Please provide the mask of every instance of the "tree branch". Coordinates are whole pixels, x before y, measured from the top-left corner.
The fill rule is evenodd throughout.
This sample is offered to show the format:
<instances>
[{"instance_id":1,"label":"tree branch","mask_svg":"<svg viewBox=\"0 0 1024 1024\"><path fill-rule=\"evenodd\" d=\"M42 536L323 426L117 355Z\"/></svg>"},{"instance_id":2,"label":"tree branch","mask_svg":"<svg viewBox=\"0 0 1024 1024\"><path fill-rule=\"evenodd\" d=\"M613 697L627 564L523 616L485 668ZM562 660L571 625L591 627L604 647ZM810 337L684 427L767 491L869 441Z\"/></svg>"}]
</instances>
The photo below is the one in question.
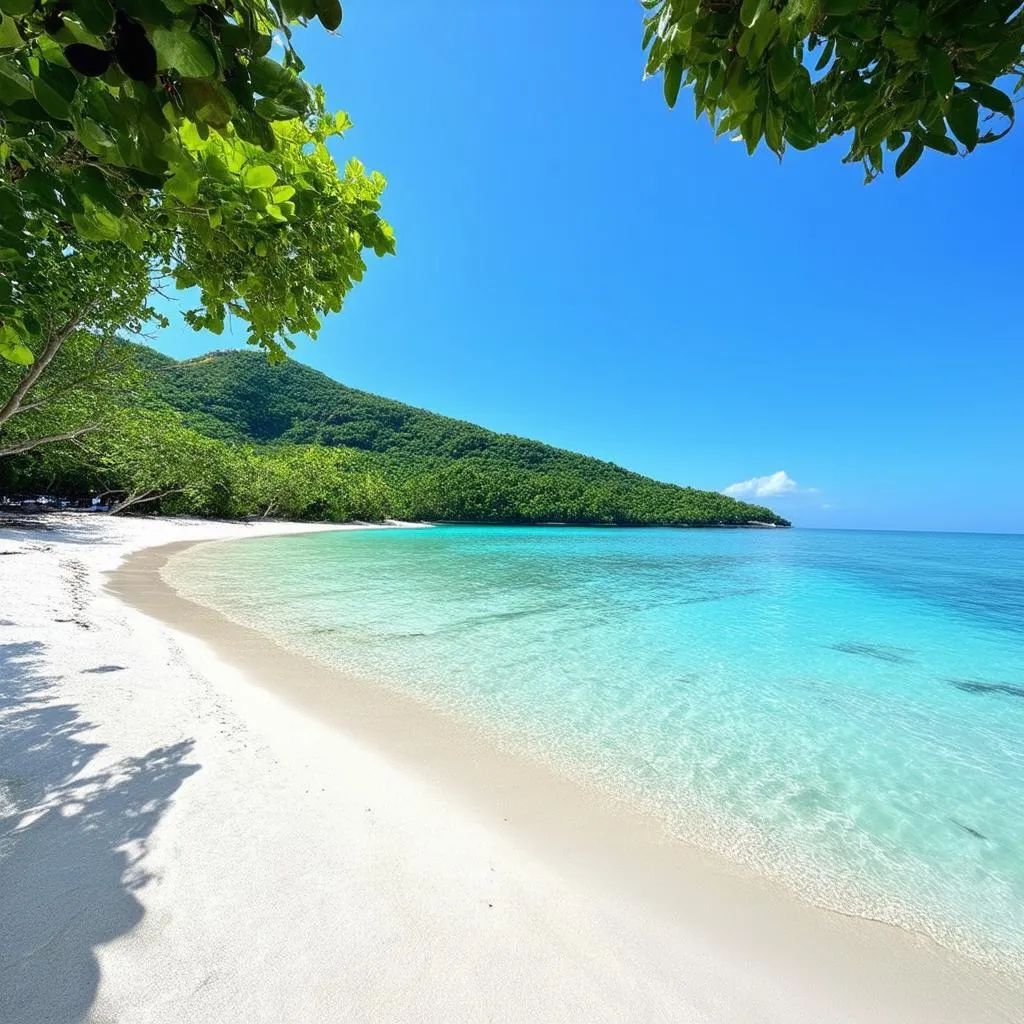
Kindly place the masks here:
<instances>
[{"instance_id":1,"label":"tree branch","mask_svg":"<svg viewBox=\"0 0 1024 1024\"><path fill-rule=\"evenodd\" d=\"M145 502L158 500L173 494L185 491L187 487L179 487L162 491L158 491L154 489L131 495L109 511L109 515L115 515L136 504Z\"/></svg>"},{"instance_id":2,"label":"tree branch","mask_svg":"<svg viewBox=\"0 0 1024 1024\"><path fill-rule=\"evenodd\" d=\"M61 329L52 335L42 353L30 367L12 395L0 410L0 426L17 412L25 396L34 385L60 349L66 339L77 327L95 303L89 302L72 315ZM5 454L3 450L0 455Z\"/></svg>"},{"instance_id":3,"label":"tree branch","mask_svg":"<svg viewBox=\"0 0 1024 1024\"><path fill-rule=\"evenodd\" d=\"M104 375L115 373L126 365L127 361L119 355L104 363L100 361L102 354L102 350L94 356L91 367L86 374L68 384L61 389L49 392L27 404L23 403L11 415L18 415L33 411L55 400L64 398L72 392L82 390L102 392L105 386ZM116 389L117 394L129 391L123 386ZM115 394L115 389L110 389L111 394Z\"/></svg>"},{"instance_id":4,"label":"tree branch","mask_svg":"<svg viewBox=\"0 0 1024 1024\"><path fill-rule=\"evenodd\" d=\"M30 439L0 448L0 457L8 456L25 452L44 444L75 439L84 434L99 429L99 424L93 424L65 433Z\"/></svg>"}]
</instances>

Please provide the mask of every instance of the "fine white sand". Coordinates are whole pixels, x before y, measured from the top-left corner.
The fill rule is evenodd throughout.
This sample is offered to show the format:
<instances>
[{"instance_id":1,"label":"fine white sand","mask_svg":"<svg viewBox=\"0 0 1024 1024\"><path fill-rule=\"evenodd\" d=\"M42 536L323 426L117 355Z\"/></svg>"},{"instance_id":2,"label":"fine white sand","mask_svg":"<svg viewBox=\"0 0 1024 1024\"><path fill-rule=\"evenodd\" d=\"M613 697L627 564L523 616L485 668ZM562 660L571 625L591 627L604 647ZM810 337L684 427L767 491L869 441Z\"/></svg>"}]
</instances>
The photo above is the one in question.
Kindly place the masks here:
<instances>
[{"instance_id":1,"label":"fine white sand","mask_svg":"<svg viewBox=\"0 0 1024 1024\"><path fill-rule=\"evenodd\" d=\"M1011 985L905 932L820 911L659 841L639 823L588 802L588 798L390 698L342 681L193 605L190 629L174 628L119 601L105 586L105 575L132 552L168 542L253 536L304 527L62 516L46 531L0 530L0 1022L15 1024L78 1022L534 1022L980 1022L1024 1020L1024 995ZM416 736L415 757L397 741L404 732Z\"/></svg>"}]
</instances>

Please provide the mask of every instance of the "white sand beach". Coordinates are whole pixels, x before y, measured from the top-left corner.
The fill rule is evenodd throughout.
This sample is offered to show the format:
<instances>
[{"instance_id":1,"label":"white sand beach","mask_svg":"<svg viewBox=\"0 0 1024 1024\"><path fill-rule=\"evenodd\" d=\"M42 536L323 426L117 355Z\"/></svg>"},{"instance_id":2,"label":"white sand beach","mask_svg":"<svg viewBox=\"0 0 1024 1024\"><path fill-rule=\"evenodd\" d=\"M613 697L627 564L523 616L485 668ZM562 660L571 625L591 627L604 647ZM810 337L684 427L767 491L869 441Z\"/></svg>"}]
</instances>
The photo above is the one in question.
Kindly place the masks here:
<instances>
[{"instance_id":1,"label":"white sand beach","mask_svg":"<svg viewBox=\"0 0 1024 1024\"><path fill-rule=\"evenodd\" d=\"M494 751L428 712L329 672L174 596L157 572L167 552L134 557L130 577L108 578L129 555L163 545L324 528L305 524L244 524L66 515L47 519L47 529L0 529L0 1023L5 1024L424 1022L911 1022L1024 1021L1024 995L1015 985L906 932L812 908L736 870L662 840L656 830L524 762Z\"/></svg>"}]
</instances>

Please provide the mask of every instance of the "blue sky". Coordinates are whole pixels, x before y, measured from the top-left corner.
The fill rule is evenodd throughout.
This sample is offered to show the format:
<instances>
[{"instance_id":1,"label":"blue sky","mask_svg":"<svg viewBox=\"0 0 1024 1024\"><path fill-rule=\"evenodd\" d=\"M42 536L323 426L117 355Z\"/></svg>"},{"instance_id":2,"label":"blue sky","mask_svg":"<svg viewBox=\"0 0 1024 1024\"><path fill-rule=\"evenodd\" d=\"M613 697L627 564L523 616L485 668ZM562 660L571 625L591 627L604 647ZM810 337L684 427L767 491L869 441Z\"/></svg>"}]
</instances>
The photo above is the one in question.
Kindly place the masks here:
<instances>
[{"instance_id":1,"label":"blue sky","mask_svg":"<svg viewBox=\"0 0 1024 1024\"><path fill-rule=\"evenodd\" d=\"M372 262L367 278L297 357L345 383L458 417L606 458L661 479L713 489L778 473L763 500L802 526L1024 531L1024 354L1019 307L1022 129L964 161L928 152L909 176L864 186L859 168L841 165L842 145L789 155L782 166L767 152L753 157L694 120L689 93L669 112L658 81L641 81L640 4L498 0L487 2L348 0L340 34L308 31L299 42L310 79L324 83L331 106L348 110L356 126L337 150L387 175L386 212L398 235L399 256ZM173 328L157 346L181 358L231 342Z\"/></svg>"}]
</instances>

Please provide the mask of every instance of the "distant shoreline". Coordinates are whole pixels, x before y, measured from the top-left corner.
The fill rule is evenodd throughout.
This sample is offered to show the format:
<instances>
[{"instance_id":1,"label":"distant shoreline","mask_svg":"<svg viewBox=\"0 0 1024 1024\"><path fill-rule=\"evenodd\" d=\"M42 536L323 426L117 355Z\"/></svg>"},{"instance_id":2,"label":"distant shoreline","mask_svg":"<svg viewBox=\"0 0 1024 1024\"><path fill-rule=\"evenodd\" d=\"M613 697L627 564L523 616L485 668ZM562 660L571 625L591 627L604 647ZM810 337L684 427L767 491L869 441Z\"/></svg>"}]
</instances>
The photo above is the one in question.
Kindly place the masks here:
<instances>
[{"instance_id":1,"label":"distant shoreline","mask_svg":"<svg viewBox=\"0 0 1024 1024\"><path fill-rule=\"evenodd\" d=\"M660 529L682 529L686 530L709 529L761 529L772 530L793 528L791 523L782 524L753 521L745 523L705 523L685 524L669 522L568 522L560 521L526 522L518 520L426 520L409 523L388 519L379 521L363 520L328 521L324 520L285 520L266 517L231 520L217 517L193 516L184 518L213 523L234 523L239 525L280 524L326 528L429 526L530 527L559 528ZM44 507L21 510L12 507L0 509L0 528L17 524L20 519L46 525L48 517L67 515L92 517L105 514L83 509L55 510ZM126 517L133 520L162 520L176 517L162 517L141 512Z\"/></svg>"},{"instance_id":2,"label":"distant shoreline","mask_svg":"<svg viewBox=\"0 0 1024 1024\"><path fill-rule=\"evenodd\" d=\"M737 530L752 529L792 529L792 524L763 523L754 521L746 523L712 523L686 524L667 522L648 522L644 523L624 522L562 522L558 521L528 522L513 520L502 521L492 520L445 520L441 521L426 521L433 526L475 526L488 527L492 526L509 527L578 528L638 529L677 529L688 530L711 529L733 529Z\"/></svg>"}]
</instances>

